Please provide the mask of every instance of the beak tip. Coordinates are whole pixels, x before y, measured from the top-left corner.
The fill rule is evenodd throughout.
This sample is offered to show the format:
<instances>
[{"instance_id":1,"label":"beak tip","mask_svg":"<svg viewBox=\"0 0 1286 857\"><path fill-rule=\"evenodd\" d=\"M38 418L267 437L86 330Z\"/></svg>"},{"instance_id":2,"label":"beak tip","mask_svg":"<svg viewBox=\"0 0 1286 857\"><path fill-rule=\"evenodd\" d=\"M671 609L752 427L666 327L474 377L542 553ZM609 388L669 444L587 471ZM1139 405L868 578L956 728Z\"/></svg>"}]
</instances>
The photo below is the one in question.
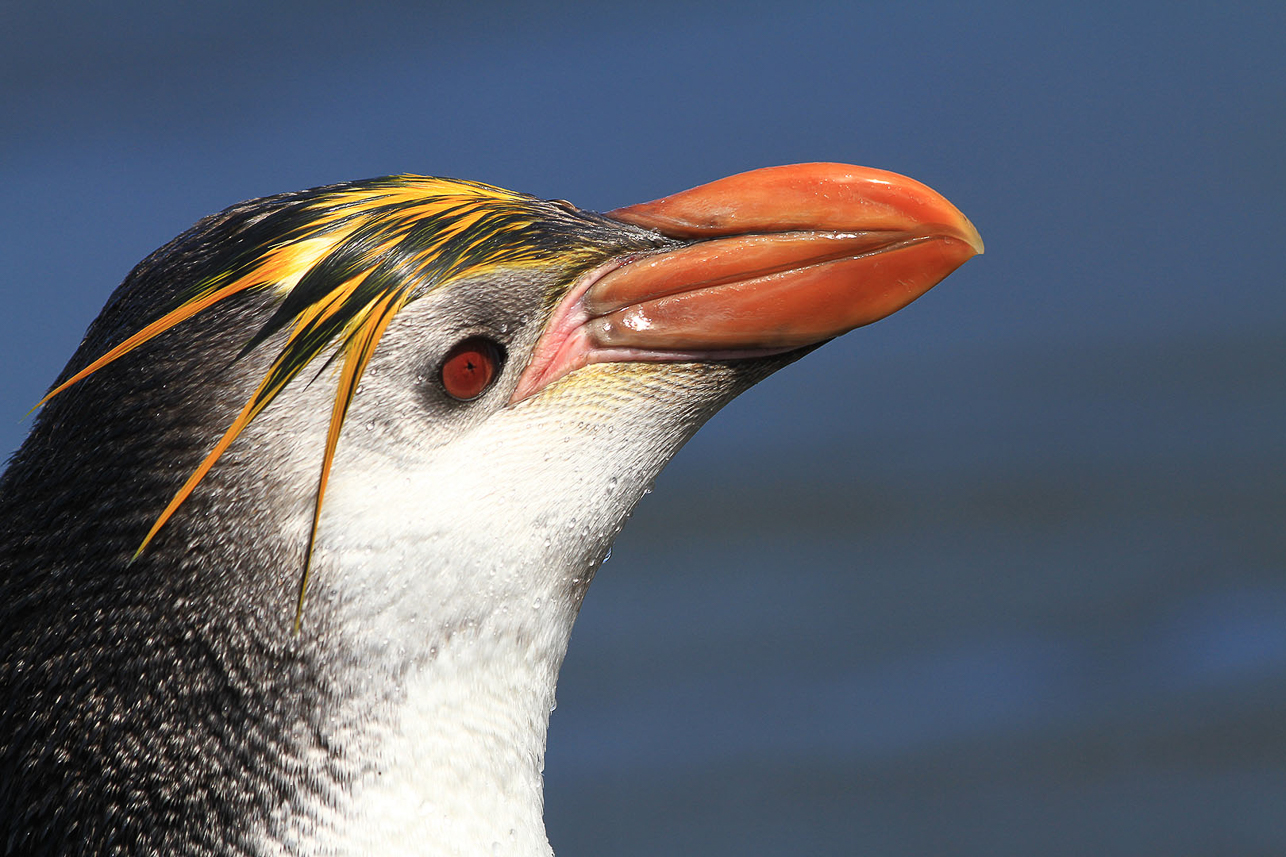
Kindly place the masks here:
<instances>
[{"instance_id":1,"label":"beak tip","mask_svg":"<svg viewBox=\"0 0 1286 857\"><path fill-rule=\"evenodd\" d=\"M975 255L983 255L985 252L985 246L982 237L976 228L968 218L963 218L963 238L975 251Z\"/></svg>"}]
</instances>

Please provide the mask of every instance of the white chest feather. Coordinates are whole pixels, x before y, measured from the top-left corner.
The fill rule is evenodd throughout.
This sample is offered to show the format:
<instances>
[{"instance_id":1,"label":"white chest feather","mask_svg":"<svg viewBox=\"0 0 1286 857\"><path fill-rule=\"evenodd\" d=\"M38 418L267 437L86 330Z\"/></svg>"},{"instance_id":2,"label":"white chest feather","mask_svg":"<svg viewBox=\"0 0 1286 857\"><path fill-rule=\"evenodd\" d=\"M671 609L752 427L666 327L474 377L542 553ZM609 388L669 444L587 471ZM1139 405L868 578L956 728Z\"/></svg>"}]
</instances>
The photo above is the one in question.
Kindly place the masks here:
<instances>
[{"instance_id":1,"label":"white chest feather","mask_svg":"<svg viewBox=\"0 0 1286 857\"><path fill-rule=\"evenodd\" d=\"M405 681L404 694L383 723L374 724L366 743L371 754L368 770L353 790L353 799L326 850L345 855L550 855L543 823L542 777L546 732L557 664L510 639L492 635L494 628L462 630L440 648L432 660Z\"/></svg>"}]
</instances>

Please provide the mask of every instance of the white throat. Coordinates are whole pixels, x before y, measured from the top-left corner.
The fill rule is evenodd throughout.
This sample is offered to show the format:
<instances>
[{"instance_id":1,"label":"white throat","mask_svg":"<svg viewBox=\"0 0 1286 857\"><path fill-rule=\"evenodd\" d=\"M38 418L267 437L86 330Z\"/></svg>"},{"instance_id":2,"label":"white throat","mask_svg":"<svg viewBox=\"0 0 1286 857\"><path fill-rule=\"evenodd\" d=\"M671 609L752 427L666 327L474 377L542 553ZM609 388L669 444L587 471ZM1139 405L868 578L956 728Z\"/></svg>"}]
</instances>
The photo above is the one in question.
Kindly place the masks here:
<instances>
[{"instance_id":1,"label":"white throat","mask_svg":"<svg viewBox=\"0 0 1286 857\"><path fill-rule=\"evenodd\" d=\"M403 679L401 692L361 741L371 753L342 821L323 841L333 853L348 855L551 855L543 821L543 769L547 727L561 653L545 650L533 640L516 637L508 630L488 623L458 631L438 647L430 660L411 670Z\"/></svg>"},{"instance_id":2,"label":"white throat","mask_svg":"<svg viewBox=\"0 0 1286 857\"><path fill-rule=\"evenodd\" d=\"M314 597L333 600L345 676L358 676L360 709L346 714L336 744L359 763L333 814L297 834L309 849L335 855L551 855L543 823L543 767L548 723L558 673L589 577L652 479L701 421L693 418L677 432L663 397L639 396L637 406L578 407L565 401L504 410L462 432L447 444L419 450L368 444L351 449L347 467L333 475L317 549L318 582Z\"/></svg>"}]
</instances>

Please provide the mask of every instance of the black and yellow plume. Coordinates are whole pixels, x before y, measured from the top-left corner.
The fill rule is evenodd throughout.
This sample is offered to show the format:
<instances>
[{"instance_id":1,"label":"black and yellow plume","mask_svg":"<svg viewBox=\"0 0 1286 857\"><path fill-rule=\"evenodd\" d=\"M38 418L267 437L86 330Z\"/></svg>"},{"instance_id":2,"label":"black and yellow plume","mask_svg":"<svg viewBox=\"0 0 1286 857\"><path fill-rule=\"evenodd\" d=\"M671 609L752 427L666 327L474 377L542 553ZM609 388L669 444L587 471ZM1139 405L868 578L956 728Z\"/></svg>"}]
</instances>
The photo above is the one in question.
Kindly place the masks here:
<instances>
[{"instance_id":1,"label":"black and yellow plume","mask_svg":"<svg viewBox=\"0 0 1286 857\"><path fill-rule=\"evenodd\" d=\"M182 291L147 324L50 391L37 407L148 341L231 296L253 289L271 293L280 301L274 313L242 347L241 357L289 326L285 343L264 378L227 430L157 518L134 555L141 553L245 428L308 364L325 355L327 364L343 356L314 506L296 616L298 627L325 490L339 436L360 379L390 321L409 301L445 283L499 269L549 265L553 256L571 275L607 256L610 240L594 241L592 235L610 223L595 215L480 183L407 175L356 182L303 192L246 224L226 246L219 247L208 275Z\"/></svg>"}]
</instances>

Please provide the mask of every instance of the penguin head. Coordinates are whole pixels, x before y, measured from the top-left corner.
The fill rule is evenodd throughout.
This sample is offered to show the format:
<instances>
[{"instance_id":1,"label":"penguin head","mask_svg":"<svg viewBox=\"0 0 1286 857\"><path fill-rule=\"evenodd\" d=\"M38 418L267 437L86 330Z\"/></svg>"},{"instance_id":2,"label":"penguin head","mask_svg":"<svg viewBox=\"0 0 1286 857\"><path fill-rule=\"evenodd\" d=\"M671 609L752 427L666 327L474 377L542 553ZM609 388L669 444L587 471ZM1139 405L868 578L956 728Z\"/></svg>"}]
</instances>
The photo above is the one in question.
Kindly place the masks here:
<instances>
[{"instance_id":1,"label":"penguin head","mask_svg":"<svg viewBox=\"0 0 1286 857\"><path fill-rule=\"evenodd\" d=\"M975 229L940 195L902 176L843 165L818 164L756 171L604 215L472 182L398 175L247 202L203 221L144 261L116 292L50 395L29 456L49 455L68 483L128 522L95 548L116 563L167 562L194 568L297 631L309 612L314 582L327 620L401 629L474 623L533 604L574 614L595 566L658 471L703 422L740 391L829 338L896 311L982 249Z\"/></svg>"}]
</instances>

